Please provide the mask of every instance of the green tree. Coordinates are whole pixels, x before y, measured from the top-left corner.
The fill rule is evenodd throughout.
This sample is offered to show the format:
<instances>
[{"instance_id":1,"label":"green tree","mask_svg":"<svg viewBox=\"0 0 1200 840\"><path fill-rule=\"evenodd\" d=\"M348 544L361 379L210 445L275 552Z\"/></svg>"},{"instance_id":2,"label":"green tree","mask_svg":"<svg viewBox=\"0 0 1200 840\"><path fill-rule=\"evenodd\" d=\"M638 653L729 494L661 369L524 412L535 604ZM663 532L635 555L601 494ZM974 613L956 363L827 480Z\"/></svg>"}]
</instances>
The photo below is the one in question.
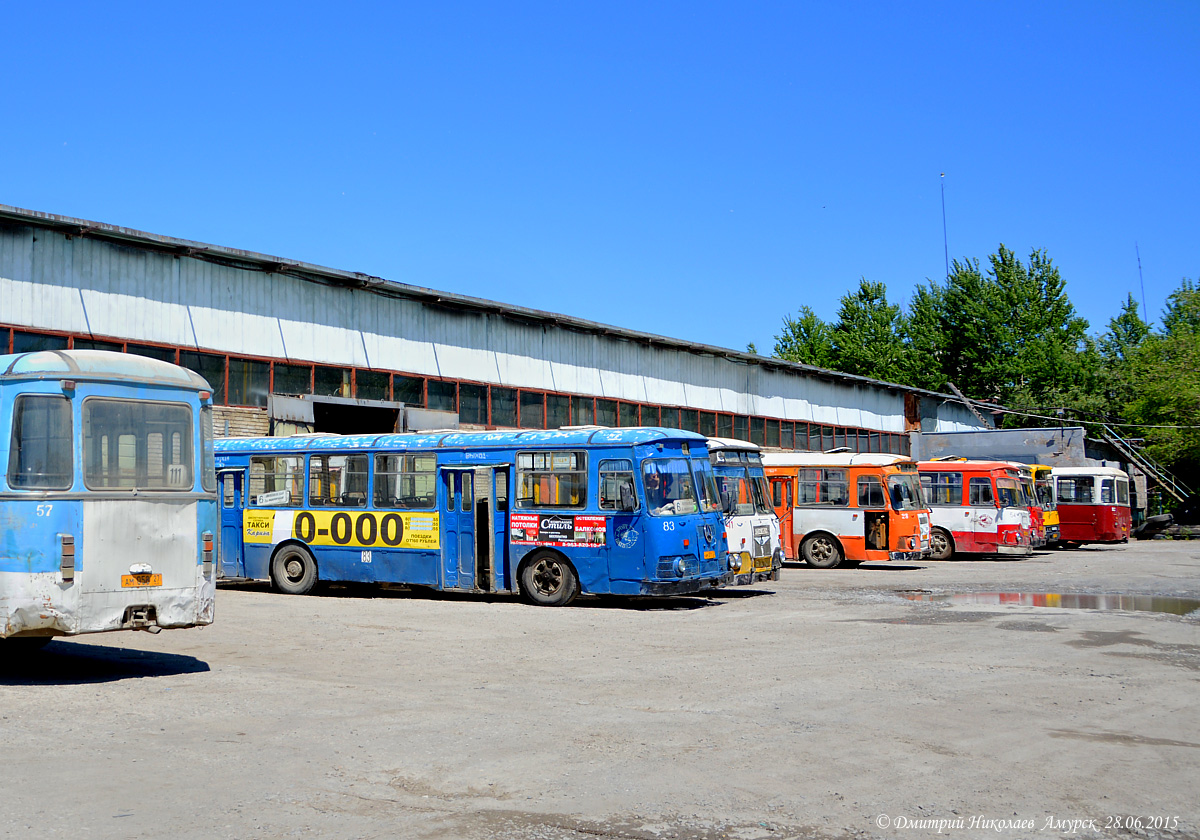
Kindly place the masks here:
<instances>
[{"instance_id":1,"label":"green tree","mask_svg":"<svg viewBox=\"0 0 1200 840\"><path fill-rule=\"evenodd\" d=\"M876 379L895 381L905 375L903 363L905 351L901 330L903 320L900 307L887 301L885 284L861 278L858 289L842 297L837 320L829 335L838 369L844 372Z\"/></svg>"},{"instance_id":2,"label":"green tree","mask_svg":"<svg viewBox=\"0 0 1200 840\"><path fill-rule=\"evenodd\" d=\"M812 311L808 306L804 305L800 308L798 317L785 316L781 334L776 336L774 351L775 357L789 361L825 368L834 368L834 353L831 338L831 327Z\"/></svg>"},{"instance_id":3,"label":"green tree","mask_svg":"<svg viewBox=\"0 0 1200 840\"><path fill-rule=\"evenodd\" d=\"M945 389L948 378L944 370L947 359L948 341L942 325L943 288L931 282L927 285L919 285L916 289L907 314L902 321L900 331L906 350L901 364L902 376L895 381L934 391Z\"/></svg>"},{"instance_id":4,"label":"green tree","mask_svg":"<svg viewBox=\"0 0 1200 840\"><path fill-rule=\"evenodd\" d=\"M1099 338L1098 343L1099 349L1105 363L1111 366L1124 364L1147 336L1150 332L1150 326L1138 315L1138 306L1134 300L1133 295L1129 294L1120 313L1109 321L1108 331Z\"/></svg>"},{"instance_id":5,"label":"green tree","mask_svg":"<svg viewBox=\"0 0 1200 840\"><path fill-rule=\"evenodd\" d=\"M1187 332L1195 333L1200 332L1200 292L1195 281L1184 278L1179 288L1168 297L1162 319L1163 333L1171 335Z\"/></svg>"}]
</instances>

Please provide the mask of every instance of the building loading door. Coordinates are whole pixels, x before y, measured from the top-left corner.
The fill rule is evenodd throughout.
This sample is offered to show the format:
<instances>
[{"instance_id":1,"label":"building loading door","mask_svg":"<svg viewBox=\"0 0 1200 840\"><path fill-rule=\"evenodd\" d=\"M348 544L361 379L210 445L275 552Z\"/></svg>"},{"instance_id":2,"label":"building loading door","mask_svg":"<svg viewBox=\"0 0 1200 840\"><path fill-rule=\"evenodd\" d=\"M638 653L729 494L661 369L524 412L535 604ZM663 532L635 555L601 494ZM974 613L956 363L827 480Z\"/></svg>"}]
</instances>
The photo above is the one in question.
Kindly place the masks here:
<instances>
[{"instance_id":1,"label":"building loading door","mask_svg":"<svg viewBox=\"0 0 1200 840\"><path fill-rule=\"evenodd\" d=\"M443 585L445 589L476 589L476 542L475 467L442 467L441 474L443 497L441 516L441 538L443 565Z\"/></svg>"},{"instance_id":2,"label":"building loading door","mask_svg":"<svg viewBox=\"0 0 1200 840\"><path fill-rule=\"evenodd\" d=\"M220 472L218 476L220 483L220 515L219 564L218 577L232 578L245 576L243 557L244 470Z\"/></svg>"}]
</instances>

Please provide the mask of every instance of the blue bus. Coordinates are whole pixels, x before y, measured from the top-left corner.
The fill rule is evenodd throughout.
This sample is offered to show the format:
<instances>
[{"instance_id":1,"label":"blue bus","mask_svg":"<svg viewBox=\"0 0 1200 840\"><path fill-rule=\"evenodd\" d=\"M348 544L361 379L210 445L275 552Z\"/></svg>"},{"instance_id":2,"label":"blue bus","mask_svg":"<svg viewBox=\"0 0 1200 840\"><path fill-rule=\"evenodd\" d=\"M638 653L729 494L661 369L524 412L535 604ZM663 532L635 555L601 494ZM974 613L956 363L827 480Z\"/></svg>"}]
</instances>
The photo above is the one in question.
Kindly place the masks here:
<instances>
[{"instance_id":1,"label":"blue bus","mask_svg":"<svg viewBox=\"0 0 1200 840\"><path fill-rule=\"evenodd\" d=\"M222 498L220 572L226 578L269 579L278 591L303 595L318 581L403 583L439 590L517 593L536 605L568 605L579 593L627 595L687 594L727 584L732 576L717 491L703 436L671 429L580 427L548 431L449 432L368 436L300 436L218 440L215 451Z\"/></svg>"},{"instance_id":2,"label":"blue bus","mask_svg":"<svg viewBox=\"0 0 1200 840\"><path fill-rule=\"evenodd\" d=\"M211 394L205 379L181 367L136 355L79 350L0 355L0 553L0 650L39 645L52 637L124 629L156 630L210 624L214 615L215 575L213 546L218 520L212 441Z\"/></svg>"}]
</instances>

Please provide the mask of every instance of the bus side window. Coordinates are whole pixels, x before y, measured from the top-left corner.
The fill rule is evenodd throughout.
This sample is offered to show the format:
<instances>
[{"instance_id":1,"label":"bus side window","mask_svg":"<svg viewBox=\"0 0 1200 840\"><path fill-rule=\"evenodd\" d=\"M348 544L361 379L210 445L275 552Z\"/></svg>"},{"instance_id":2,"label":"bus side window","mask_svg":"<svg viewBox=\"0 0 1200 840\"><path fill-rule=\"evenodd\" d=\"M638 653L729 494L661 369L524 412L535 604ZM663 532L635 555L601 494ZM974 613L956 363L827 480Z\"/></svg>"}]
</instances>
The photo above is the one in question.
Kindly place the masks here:
<instances>
[{"instance_id":1,"label":"bus side window","mask_svg":"<svg viewBox=\"0 0 1200 840\"><path fill-rule=\"evenodd\" d=\"M858 507L863 508L886 508L886 503L882 484L877 476L864 475L858 477L857 483L858 487Z\"/></svg>"},{"instance_id":2,"label":"bus side window","mask_svg":"<svg viewBox=\"0 0 1200 840\"><path fill-rule=\"evenodd\" d=\"M984 477L971 477L969 483L970 506L994 506L994 500L990 478Z\"/></svg>"},{"instance_id":3,"label":"bus side window","mask_svg":"<svg viewBox=\"0 0 1200 840\"><path fill-rule=\"evenodd\" d=\"M473 474L469 473L462 473L461 480L461 511L466 512L473 510L474 495L473 490Z\"/></svg>"},{"instance_id":4,"label":"bus side window","mask_svg":"<svg viewBox=\"0 0 1200 840\"><path fill-rule=\"evenodd\" d=\"M605 510L636 510L638 506L633 471L633 461L626 459L601 460L598 467L600 488L599 507Z\"/></svg>"},{"instance_id":5,"label":"bus side window","mask_svg":"<svg viewBox=\"0 0 1200 840\"><path fill-rule=\"evenodd\" d=\"M1115 499L1114 494L1114 483L1113 479L1104 479L1101 481L1100 504L1113 504Z\"/></svg>"},{"instance_id":6,"label":"bus side window","mask_svg":"<svg viewBox=\"0 0 1200 840\"><path fill-rule=\"evenodd\" d=\"M495 507L498 512L504 512L508 511L508 494L507 473L497 472L495 476Z\"/></svg>"}]
</instances>

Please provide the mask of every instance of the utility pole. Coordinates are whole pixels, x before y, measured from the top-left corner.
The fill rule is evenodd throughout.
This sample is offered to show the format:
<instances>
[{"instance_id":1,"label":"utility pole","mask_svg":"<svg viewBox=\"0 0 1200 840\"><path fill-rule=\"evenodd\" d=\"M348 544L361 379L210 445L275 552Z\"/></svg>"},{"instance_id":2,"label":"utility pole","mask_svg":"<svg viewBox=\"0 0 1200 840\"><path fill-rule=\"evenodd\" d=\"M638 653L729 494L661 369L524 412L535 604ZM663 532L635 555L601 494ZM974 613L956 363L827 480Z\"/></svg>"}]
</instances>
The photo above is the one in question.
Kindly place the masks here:
<instances>
[{"instance_id":1,"label":"utility pole","mask_svg":"<svg viewBox=\"0 0 1200 840\"><path fill-rule=\"evenodd\" d=\"M946 220L945 201L944 182L945 174L943 171L940 176L941 180L941 196L943 223L944 246L945 258L945 275L949 278L948 242Z\"/></svg>"}]
</instances>

